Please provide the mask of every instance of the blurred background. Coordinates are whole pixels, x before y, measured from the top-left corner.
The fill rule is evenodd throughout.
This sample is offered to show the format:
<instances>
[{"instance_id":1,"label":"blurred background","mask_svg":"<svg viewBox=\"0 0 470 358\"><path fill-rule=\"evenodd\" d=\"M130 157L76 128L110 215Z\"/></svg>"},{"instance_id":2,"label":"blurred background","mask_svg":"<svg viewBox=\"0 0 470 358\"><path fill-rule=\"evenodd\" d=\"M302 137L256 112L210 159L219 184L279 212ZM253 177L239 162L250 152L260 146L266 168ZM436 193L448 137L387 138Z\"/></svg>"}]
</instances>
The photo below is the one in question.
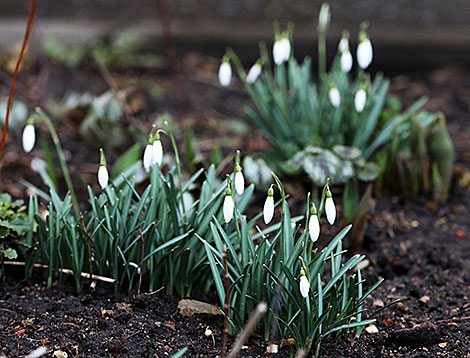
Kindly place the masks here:
<instances>
[{"instance_id":1,"label":"blurred background","mask_svg":"<svg viewBox=\"0 0 470 358\"><path fill-rule=\"evenodd\" d=\"M123 32L130 33L138 37L138 44L144 49L158 52L162 47L161 15L157 8L166 5L177 51L197 50L208 54L221 55L227 45L233 46L247 60L253 60L258 52L257 46L258 40L272 40L272 22L277 19L282 23L295 22L295 49L300 57L310 52L314 45L317 17L322 0L293 0L289 1L269 0L136 0L132 1L112 0L42 0L39 5L33 42L38 44L38 38L55 38L73 45L94 42L101 38L112 38ZM400 69L429 68L444 64L468 64L470 60L470 2L466 0L398 0L394 1L366 0L351 1L343 0L331 0L330 4L332 17L329 33L329 47L334 48L343 29L349 29L354 44L360 23L365 20L371 21L370 32L376 51L374 68ZM22 37L29 1L2 1L0 5L0 48L8 48Z\"/></svg>"}]
</instances>

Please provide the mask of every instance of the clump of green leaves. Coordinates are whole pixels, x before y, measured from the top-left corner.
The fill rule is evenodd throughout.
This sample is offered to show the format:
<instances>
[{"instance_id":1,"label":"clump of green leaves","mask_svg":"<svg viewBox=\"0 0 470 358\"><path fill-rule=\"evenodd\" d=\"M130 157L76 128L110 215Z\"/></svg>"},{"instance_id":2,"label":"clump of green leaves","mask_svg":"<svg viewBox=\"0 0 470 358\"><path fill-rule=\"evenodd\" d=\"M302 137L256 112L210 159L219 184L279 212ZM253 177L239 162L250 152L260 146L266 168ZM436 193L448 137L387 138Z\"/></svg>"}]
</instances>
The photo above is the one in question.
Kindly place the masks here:
<instances>
[{"instance_id":1,"label":"clump of green leaves","mask_svg":"<svg viewBox=\"0 0 470 358\"><path fill-rule=\"evenodd\" d=\"M353 71L342 63L345 51L353 58L349 51L348 32L344 33L336 56L330 70L326 71L326 48L324 44L329 21L329 13L325 16L326 9L320 19L318 60L320 67L317 79L312 72L312 60L307 56L301 63L292 56L285 62L272 65L266 44L261 43L258 64L262 64L263 70L255 80L247 75L235 53L228 49L228 55L238 71L252 103L246 110L247 117L263 131L273 147L273 151L264 153L265 158L271 167L288 174L305 174L318 189L329 176L335 184L344 184L346 215L350 221L354 219L354 208L364 193L368 183L372 183L383 173L398 165L397 161L404 155L408 158L409 174L405 171L404 182L411 181L419 190L424 188L422 182L429 179L437 170L431 172L422 163L429 158L433 142L432 129L438 123L437 115L423 111L424 99L418 101L407 110L389 110L386 106L390 81L379 73L373 78L359 66ZM359 37L359 43L369 38L363 23ZM445 152L453 150L451 142L446 142ZM392 148L392 152L385 161L383 154ZM449 187L434 185L438 190L445 191ZM418 163L410 158L421 158ZM442 192L439 196L446 197L447 193ZM292 40L292 32L287 35Z\"/></svg>"},{"instance_id":2,"label":"clump of green leaves","mask_svg":"<svg viewBox=\"0 0 470 358\"><path fill-rule=\"evenodd\" d=\"M234 332L241 330L249 315L259 302L268 302L268 311L259 327L259 332L266 341L270 340L273 327L278 331L281 344L286 344L288 338L294 338L297 347L310 351L313 347L317 356L322 342L329 336L342 337L350 330L355 328L358 336L363 327L373 322L373 315L367 316L363 307L364 301L382 281L376 283L366 290L363 287L364 281L358 266L365 257L361 254L348 258L342 248L342 241L352 226L345 227L323 250L319 252L309 234L309 227L302 231L299 226L293 223L282 183L274 174L277 189L281 192L281 223L270 237L259 233L255 235L250 230L245 217L236 209L235 216L237 227L237 234L235 238L231 238L223 227L215 221L211 223L213 243L200 237L204 244L221 304L225 302L227 291L223 284L221 272L228 275L230 284L229 297L230 310L228 320ZM318 212L308 197L308 209L306 223L314 223L310 219L311 215L321 216L328 190L325 186ZM308 286L302 287L300 281L302 276L307 276ZM226 251L227 272L224 272L224 251Z\"/></svg>"},{"instance_id":3,"label":"clump of green leaves","mask_svg":"<svg viewBox=\"0 0 470 358\"><path fill-rule=\"evenodd\" d=\"M22 240L27 232L31 231L32 227L30 218L25 213L26 206L22 200L17 200L13 201L10 195L3 192L0 196L0 259L2 266L2 271L0 272L3 276L3 265L4 259L16 259L18 256L18 252L22 244Z\"/></svg>"}]
</instances>

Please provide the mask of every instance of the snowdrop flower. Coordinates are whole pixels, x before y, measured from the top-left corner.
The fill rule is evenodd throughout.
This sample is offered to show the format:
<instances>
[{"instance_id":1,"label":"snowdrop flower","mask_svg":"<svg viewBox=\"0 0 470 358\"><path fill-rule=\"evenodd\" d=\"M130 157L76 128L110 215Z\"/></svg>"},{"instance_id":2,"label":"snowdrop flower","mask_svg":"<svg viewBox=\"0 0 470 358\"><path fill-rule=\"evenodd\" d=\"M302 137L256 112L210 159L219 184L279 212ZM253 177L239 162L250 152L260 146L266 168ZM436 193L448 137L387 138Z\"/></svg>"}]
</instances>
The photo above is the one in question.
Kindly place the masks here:
<instances>
[{"instance_id":1,"label":"snowdrop flower","mask_svg":"<svg viewBox=\"0 0 470 358\"><path fill-rule=\"evenodd\" d=\"M148 137L148 142L145 148L143 158L143 164L144 168L147 173L150 171L150 167L152 166L153 143L154 141L152 133L152 128L149 132Z\"/></svg>"},{"instance_id":2,"label":"snowdrop flower","mask_svg":"<svg viewBox=\"0 0 470 358\"><path fill-rule=\"evenodd\" d=\"M155 136L154 141L152 145L151 166L155 166L157 163L160 167L162 162L163 156L163 151L162 144L160 140L160 136L158 132L157 132Z\"/></svg>"},{"instance_id":3,"label":"snowdrop flower","mask_svg":"<svg viewBox=\"0 0 470 358\"><path fill-rule=\"evenodd\" d=\"M336 108L337 108L340 106L341 102L341 96L339 91L338 88L333 86L333 87L330 88L329 93L329 98L332 105Z\"/></svg>"},{"instance_id":4,"label":"snowdrop flower","mask_svg":"<svg viewBox=\"0 0 470 358\"><path fill-rule=\"evenodd\" d=\"M353 63L353 59L351 53L349 49L349 33L346 31L344 31L341 39L338 46L338 51L340 54L340 63L342 71L346 73L350 72L352 68Z\"/></svg>"},{"instance_id":5,"label":"snowdrop flower","mask_svg":"<svg viewBox=\"0 0 470 358\"><path fill-rule=\"evenodd\" d=\"M320 10L319 17L318 26L318 30L321 32L325 32L330 22L330 15L329 4L327 3L323 3Z\"/></svg>"},{"instance_id":6,"label":"snowdrop flower","mask_svg":"<svg viewBox=\"0 0 470 358\"><path fill-rule=\"evenodd\" d=\"M349 50L348 50L341 53L340 63L342 71L346 73L349 73L352 68L353 62L352 54L351 54Z\"/></svg>"},{"instance_id":7,"label":"snowdrop flower","mask_svg":"<svg viewBox=\"0 0 470 358\"><path fill-rule=\"evenodd\" d=\"M355 108L358 113L361 113L364 109L366 104L367 98L367 94L365 90L366 89L360 88L356 93L354 99Z\"/></svg>"},{"instance_id":8,"label":"snowdrop flower","mask_svg":"<svg viewBox=\"0 0 470 358\"><path fill-rule=\"evenodd\" d=\"M330 189L328 186L326 193L325 210L325 211L329 224L332 225L334 224L336 217L336 210L335 206Z\"/></svg>"},{"instance_id":9,"label":"snowdrop flower","mask_svg":"<svg viewBox=\"0 0 470 358\"><path fill-rule=\"evenodd\" d=\"M366 23L361 24L361 28L359 36L359 44L357 48L356 55L359 66L363 69L365 69L371 64L373 57L373 50L371 42L366 32L368 24Z\"/></svg>"},{"instance_id":10,"label":"snowdrop flower","mask_svg":"<svg viewBox=\"0 0 470 358\"><path fill-rule=\"evenodd\" d=\"M232 75L232 71L228 56L226 55L222 58L222 62L219 68L218 75L219 82L222 86L226 87L230 85Z\"/></svg>"},{"instance_id":11,"label":"snowdrop flower","mask_svg":"<svg viewBox=\"0 0 470 358\"><path fill-rule=\"evenodd\" d=\"M33 120L29 120L23 131L22 137L22 141L24 152L28 153L32 150L35 144L36 137L34 123L33 125Z\"/></svg>"},{"instance_id":12,"label":"snowdrop flower","mask_svg":"<svg viewBox=\"0 0 470 358\"><path fill-rule=\"evenodd\" d=\"M235 168L235 174L234 178L235 188L236 192L240 195L242 195L244 191L245 182L244 177L242 172L242 168L240 164L240 152L238 149L236 153Z\"/></svg>"},{"instance_id":13,"label":"snowdrop flower","mask_svg":"<svg viewBox=\"0 0 470 358\"><path fill-rule=\"evenodd\" d=\"M306 299L309 293L310 287L309 281L307 277L303 268L300 271L300 291L303 297Z\"/></svg>"},{"instance_id":14,"label":"snowdrop flower","mask_svg":"<svg viewBox=\"0 0 470 358\"><path fill-rule=\"evenodd\" d=\"M98 181L100 186L102 190L105 189L108 184L109 176L109 174L107 168L105 156L104 152L102 148L100 148L100 165L98 171Z\"/></svg>"},{"instance_id":15,"label":"snowdrop flower","mask_svg":"<svg viewBox=\"0 0 470 358\"><path fill-rule=\"evenodd\" d=\"M274 215L274 191L272 185L271 186L268 191L268 195L265 202L263 211L265 224L269 224L271 221Z\"/></svg>"},{"instance_id":16,"label":"snowdrop flower","mask_svg":"<svg viewBox=\"0 0 470 358\"><path fill-rule=\"evenodd\" d=\"M232 220L233 216L234 206L234 202L232 194L232 191L229 186L231 184L228 184L226 191L226 195L224 200L223 209L223 213L225 222L228 223Z\"/></svg>"},{"instance_id":17,"label":"snowdrop flower","mask_svg":"<svg viewBox=\"0 0 470 358\"><path fill-rule=\"evenodd\" d=\"M274 61L276 65L280 65L289 60L291 50L291 46L290 41L287 34L283 34L277 38L273 46L273 55Z\"/></svg>"},{"instance_id":18,"label":"snowdrop flower","mask_svg":"<svg viewBox=\"0 0 470 358\"><path fill-rule=\"evenodd\" d=\"M261 61L257 61L250 69L248 73L246 78L246 82L249 84L254 84L260 75L262 71L262 68Z\"/></svg>"},{"instance_id":19,"label":"snowdrop flower","mask_svg":"<svg viewBox=\"0 0 470 358\"><path fill-rule=\"evenodd\" d=\"M316 242L318 240L320 233L320 226L316 208L314 204L311 210L311 214L309 219L308 228L309 234L312 241L312 242Z\"/></svg>"}]
</instances>

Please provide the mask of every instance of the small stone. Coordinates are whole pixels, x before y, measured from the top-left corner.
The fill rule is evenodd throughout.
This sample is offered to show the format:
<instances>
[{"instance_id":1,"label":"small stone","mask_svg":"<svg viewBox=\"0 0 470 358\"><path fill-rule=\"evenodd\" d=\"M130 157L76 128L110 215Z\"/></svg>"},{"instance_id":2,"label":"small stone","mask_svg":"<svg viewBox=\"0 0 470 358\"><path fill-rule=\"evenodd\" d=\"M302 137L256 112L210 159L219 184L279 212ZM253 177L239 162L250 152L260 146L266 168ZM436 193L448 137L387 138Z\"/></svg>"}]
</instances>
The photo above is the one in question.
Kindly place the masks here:
<instances>
[{"instance_id":1,"label":"small stone","mask_svg":"<svg viewBox=\"0 0 470 358\"><path fill-rule=\"evenodd\" d=\"M430 297L426 295L424 296L423 296L418 300L421 302L425 304L426 304L430 301Z\"/></svg>"},{"instance_id":2,"label":"small stone","mask_svg":"<svg viewBox=\"0 0 470 358\"><path fill-rule=\"evenodd\" d=\"M445 348L447 344L448 343L443 342L441 343L440 343L437 345L441 348Z\"/></svg>"},{"instance_id":3,"label":"small stone","mask_svg":"<svg viewBox=\"0 0 470 358\"><path fill-rule=\"evenodd\" d=\"M68 354L66 352L59 350L55 351L54 350L53 357L56 358L68 358Z\"/></svg>"},{"instance_id":4,"label":"small stone","mask_svg":"<svg viewBox=\"0 0 470 358\"><path fill-rule=\"evenodd\" d=\"M374 325L372 324L368 326L364 329L370 334L377 334L379 332L377 327Z\"/></svg>"},{"instance_id":5,"label":"small stone","mask_svg":"<svg viewBox=\"0 0 470 358\"><path fill-rule=\"evenodd\" d=\"M178 309L181 315L188 317L192 317L194 315L203 315L203 314L215 316L222 315L220 308L214 305L202 302L196 300L186 299L182 299L178 304Z\"/></svg>"},{"instance_id":6,"label":"small stone","mask_svg":"<svg viewBox=\"0 0 470 358\"><path fill-rule=\"evenodd\" d=\"M384 302L380 299L375 299L372 304L373 307L376 308L384 307Z\"/></svg>"},{"instance_id":7,"label":"small stone","mask_svg":"<svg viewBox=\"0 0 470 358\"><path fill-rule=\"evenodd\" d=\"M269 344L266 349L267 354L268 353L272 353L273 354L278 353L278 345L276 344Z\"/></svg>"}]
</instances>

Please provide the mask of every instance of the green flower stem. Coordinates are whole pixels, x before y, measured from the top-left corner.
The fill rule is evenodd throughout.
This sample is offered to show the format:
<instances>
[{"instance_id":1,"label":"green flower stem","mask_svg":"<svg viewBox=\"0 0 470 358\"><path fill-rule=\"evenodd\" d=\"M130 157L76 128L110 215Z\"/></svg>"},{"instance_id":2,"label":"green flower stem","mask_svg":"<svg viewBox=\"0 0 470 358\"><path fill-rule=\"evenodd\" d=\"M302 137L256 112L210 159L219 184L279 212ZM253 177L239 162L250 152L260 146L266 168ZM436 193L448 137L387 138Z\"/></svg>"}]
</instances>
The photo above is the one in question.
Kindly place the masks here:
<instances>
[{"instance_id":1,"label":"green flower stem","mask_svg":"<svg viewBox=\"0 0 470 358\"><path fill-rule=\"evenodd\" d=\"M58 154L61 167L67 187L70 193L75 214L77 218L81 217L77 198L74 189L65 157L59 138L52 122L49 117L45 114L43 110L36 106L36 112L39 114L40 118L44 121L48 128L55 146Z\"/></svg>"}]
</instances>

